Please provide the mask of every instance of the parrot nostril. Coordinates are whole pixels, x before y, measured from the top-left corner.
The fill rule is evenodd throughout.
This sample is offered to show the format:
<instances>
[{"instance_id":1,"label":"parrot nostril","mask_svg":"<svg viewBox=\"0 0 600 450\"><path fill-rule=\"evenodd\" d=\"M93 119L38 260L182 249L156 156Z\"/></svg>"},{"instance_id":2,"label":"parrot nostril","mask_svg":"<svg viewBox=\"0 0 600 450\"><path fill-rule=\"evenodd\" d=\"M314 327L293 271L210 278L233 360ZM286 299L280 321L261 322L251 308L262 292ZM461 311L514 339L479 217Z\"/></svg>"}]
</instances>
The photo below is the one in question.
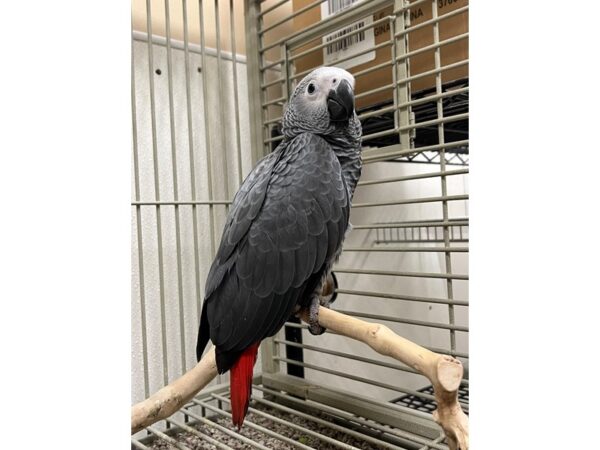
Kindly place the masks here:
<instances>
[{"instance_id":1,"label":"parrot nostril","mask_svg":"<svg viewBox=\"0 0 600 450\"><path fill-rule=\"evenodd\" d=\"M337 81L337 80L335 77L333 80L334 85L336 83Z\"/></svg>"}]
</instances>

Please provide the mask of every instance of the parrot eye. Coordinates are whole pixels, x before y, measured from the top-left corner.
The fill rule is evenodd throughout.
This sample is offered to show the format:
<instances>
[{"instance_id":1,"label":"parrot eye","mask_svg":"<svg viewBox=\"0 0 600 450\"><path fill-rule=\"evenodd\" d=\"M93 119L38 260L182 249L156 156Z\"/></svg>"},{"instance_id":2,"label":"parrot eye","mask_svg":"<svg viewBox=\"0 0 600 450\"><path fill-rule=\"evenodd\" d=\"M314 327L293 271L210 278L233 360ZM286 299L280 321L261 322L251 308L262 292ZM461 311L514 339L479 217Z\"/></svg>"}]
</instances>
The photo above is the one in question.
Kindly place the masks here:
<instances>
[{"instance_id":1,"label":"parrot eye","mask_svg":"<svg viewBox=\"0 0 600 450\"><path fill-rule=\"evenodd\" d=\"M316 89L314 84L312 83L311 82L308 86L307 92L310 94L312 94L315 92L315 88Z\"/></svg>"}]
</instances>

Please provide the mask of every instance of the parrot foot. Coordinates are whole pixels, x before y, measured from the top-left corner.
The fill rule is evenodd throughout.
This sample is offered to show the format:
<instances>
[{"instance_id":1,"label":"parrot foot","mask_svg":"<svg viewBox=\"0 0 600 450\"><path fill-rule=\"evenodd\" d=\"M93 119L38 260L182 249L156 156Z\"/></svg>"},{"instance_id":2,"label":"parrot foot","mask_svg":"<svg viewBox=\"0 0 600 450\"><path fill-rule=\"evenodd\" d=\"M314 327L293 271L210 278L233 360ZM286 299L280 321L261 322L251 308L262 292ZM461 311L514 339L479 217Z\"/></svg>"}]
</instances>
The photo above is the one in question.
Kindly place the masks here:
<instances>
[{"instance_id":1,"label":"parrot foot","mask_svg":"<svg viewBox=\"0 0 600 450\"><path fill-rule=\"evenodd\" d=\"M309 325L308 329L311 334L315 335L319 335L323 334L326 330L326 328L321 326L318 322L318 313L320 305L319 298L318 296L314 296L311 300L311 303L309 309Z\"/></svg>"}]
</instances>

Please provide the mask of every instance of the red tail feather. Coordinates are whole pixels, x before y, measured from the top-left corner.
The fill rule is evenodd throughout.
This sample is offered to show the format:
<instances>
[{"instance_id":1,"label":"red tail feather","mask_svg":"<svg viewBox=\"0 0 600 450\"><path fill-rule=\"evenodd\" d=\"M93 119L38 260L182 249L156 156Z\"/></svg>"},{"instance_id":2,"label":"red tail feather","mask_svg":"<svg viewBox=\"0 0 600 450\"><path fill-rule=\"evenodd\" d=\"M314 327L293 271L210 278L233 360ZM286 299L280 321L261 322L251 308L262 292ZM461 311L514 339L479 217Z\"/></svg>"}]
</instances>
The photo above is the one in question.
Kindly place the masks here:
<instances>
[{"instance_id":1,"label":"red tail feather","mask_svg":"<svg viewBox=\"0 0 600 450\"><path fill-rule=\"evenodd\" d=\"M231 402L232 416L233 424L241 428L248 409L253 375L253 368L257 358L257 353L260 342L256 342L247 348L242 354L230 370L230 382Z\"/></svg>"}]
</instances>

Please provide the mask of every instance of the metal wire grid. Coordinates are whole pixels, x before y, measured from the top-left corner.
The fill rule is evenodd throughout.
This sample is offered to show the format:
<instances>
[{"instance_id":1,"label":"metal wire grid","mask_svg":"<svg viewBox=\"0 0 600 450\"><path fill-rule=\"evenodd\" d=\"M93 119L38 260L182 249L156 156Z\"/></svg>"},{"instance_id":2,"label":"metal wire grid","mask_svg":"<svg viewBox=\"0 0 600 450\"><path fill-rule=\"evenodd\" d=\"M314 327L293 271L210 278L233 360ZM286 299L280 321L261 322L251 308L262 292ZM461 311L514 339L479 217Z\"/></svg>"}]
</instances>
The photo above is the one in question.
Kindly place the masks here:
<instances>
[{"instance_id":1,"label":"metal wire grid","mask_svg":"<svg viewBox=\"0 0 600 450\"><path fill-rule=\"evenodd\" d=\"M304 449L321 448L339 448L346 449L369 448L401 449L410 448L447 450L447 446L441 443L445 437L438 432L424 432L415 427L415 431L408 431L369 420L319 401L301 398L295 395L264 387L257 379L253 394L253 400L244 426L261 433L252 433L253 438L249 438L244 429L236 430L219 423L221 417L230 420L231 415L228 406L230 402L226 385L219 385L197 396L181 409L184 419L178 420L171 418L166 421L174 427L166 430L155 426L147 427L148 435L141 438L132 438L132 446L136 448L148 448L157 440L163 441L182 449L189 448L177 434L184 432L218 448L233 448L223 442L224 438L234 438L236 442L258 449L277 448L264 446L259 440L269 436L291 447ZM278 425L277 431L255 423L258 416ZM313 438L313 447L304 443L305 439L297 439L298 433ZM213 436L204 427L218 431L217 437ZM352 445L347 442L348 438L353 438L352 442L361 446ZM394 404L384 404L386 408L396 408ZM423 417L429 415L415 411Z\"/></svg>"},{"instance_id":2,"label":"metal wire grid","mask_svg":"<svg viewBox=\"0 0 600 450\"><path fill-rule=\"evenodd\" d=\"M281 105L286 101L296 82L310 71L312 67L297 71L295 65L299 58L322 51L326 45L384 23L389 25L389 38L362 52L388 47L391 51L391 60L360 70L350 69L359 84L377 71L390 70L393 83L358 93L357 99L363 99L383 91L388 92L392 104L358 110L361 120L392 113L395 121L388 129L364 135L363 161L365 165L385 164L402 158L415 162L419 157L439 163L439 170L415 174L362 180L359 184L353 207L354 235L359 230L372 235L363 239L351 239L346 243L340 263L334 269L337 273L353 276L440 279L445 282L445 297L429 297L344 288L343 279L337 293L347 296L447 305L448 323L435 322L392 315L380 315L362 311L341 311L350 315L386 322L448 331L448 347L432 349L467 360L467 353L456 348L456 333L468 333L468 327L455 321L455 308L468 306L466 299L454 299L455 283L468 281L467 273L453 273L452 266L455 255L468 252L468 217L451 217L448 204L468 201L468 194L448 195L448 177L468 175L468 167L450 171L447 167L452 159L459 158L462 165L468 163L468 138L445 142L445 125L468 119L468 112L446 112L443 101L451 96L468 94L468 85L447 90L443 82L443 74L447 71L468 65L468 59L441 66L441 51L445 46L468 39L468 32L440 41L439 23L468 11L468 4L441 15L438 10L444 2L418 0L413 2L372 0L359 2L336 15L328 17L300 30L293 29L283 36L268 37L290 20L321 6L321 0L293 10L282 19L269 23L267 16L290 2L279 2L262 10L256 5L249 7L247 24L259 22L255 35L248 35L248 53L250 60L254 49L257 79L253 83L261 87L255 96L255 127L261 130L255 137L265 153L283 138L275 132L281 117ZM275 347L264 346L263 373L277 373L282 369L278 363L290 364L394 391L426 396L404 386L397 386L306 362L300 362L282 356L283 346L299 348L375 365L395 368L399 366L332 349L274 338ZM344 254L359 253L438 253L443 256L445 270L439 273L374 269L344 265ZM357 211L361 209L419 206L429 203L439 205L439 215L426 220L411 220L389 223L359 222ZM381 201L360 202L361 192L395 182L399 192L406 183L440 179L440 196L391 199L382 194ZM324 43L323 37L346 25L373 15L384 9L390 13L361 28ZM434 68L414 75L410 73L411 57L433 51ZM412 50L409 37L411 31L431 27L434 43ZM437 143L415 148L414 130L428 127L437 129ZM411 83L428 76L435 76L435 88L431 94L411 96ZM423 4L431 5L431 19L410 27L410 14ZM435 115L420 121L414 121L413 108L433 102ZM398 144L377 148L367 148L375 141L390 135L398 135ZM305 325L288 322L287 327L305 329ZM368 245L352 245L365 240ZM355 54L337 61L350 59Z\"/></svg>"},{"instance_id":3,"label":"metal wire grid","mask_svg":"<svg viewBox=\"0 0 600 450\"><path fill-rule=\"evenodd\" d=\"M271 136L271 128L281 120L281 106L286 102L294 84L311 71L313 67L296 72L293 65L301 58L314 53L333 43L384 24L390 27L389 39L365 50L338 60L338 64L366 53L385 48L391 48L391 60L353 73L359 84L361 78L386 69L392 73L392 83L362 92L356 96L357 100L364 99L381 92L388 92L394 104L380 108L369 108L367 112L358 115L361 120L394 112L394 126L387 130L362 136L365 146L378 137L399 134L402 149L410 150L410 133L416 129L434 126L443 134L445 125L468 118L468 113L442 115L443 99L468 92L468 86L445 91L442 84L442 76L445 72L468 65L468 58L441 67L440 52L443 47L468 39L468 32L440 41L439 36L439 23L468 11L468 5L453 10L438 17L438 3L430 0L402 1L369 0L359 2L337 15L331 16L309 27L275 39L269 39L268 35L291 20L321 5L324 1L316 1L269 25L264 24L266 15L289 3L282 1L260 12L258 5L255 12L250 8L251 18L259 21L255 43L258 54L258 81L261 89L257 97L262 108L255 107L256 119L262 126L262 144L266 153L270 144L282 141L282 136ZM391 13L360 28L324 43L319 42L325 35L338 29L345 24L368 17L390 5L394 5ZM434 50L436 62L434 69L410 76L410 58ZM434 43L411 51L408 42L408 33L431 25L434 36ZM412 99L410 93L410 83L431 76L436 76L436 89L433 95ZM415 123L410 119L412 107L435 101L438 109L436 118ZM413 155L430 151L450 150L468 145L468 139L448 143L442 138L438 144L423 148L419 152L404 151L393 156ZM431 3L433 18L410 28L410 12L426 3Z\"/></svg>"},{"instance_id":4,"label":"metal wire grid","mask_svg":"<svg viewBox=\"0 0 600 450\"><path fill-rule=\"evenodd\" d=\"M132 47L132 102L134 199L131 203L133 208L135 231L141 324L144 383L144 392L147 397L150 393L149 380L151 372L148 361L148 330L146 296L145 266L153 262L144 252L148 246L143 231L144 209L153 210L155 227L160 303L160 325L163 384L166 384L189 368L190 351L183 338L194 333L184 324L184 317L195 316L192 322L199 323L202 299L202 279L206 277L206 261L212 260L217 245L218 217L223 217L231 201L227 169L217 173L214 168L215 162L237 171L237 187L242 182L242 147L239 132L235 134L235 166L228 164L224 128L220 130L220 139L216 139L207 120L203 125L204 145L194 141L194 115L192 101L192 86L194 69L190 61L192 52L201 57L197 70L200 74L206 66L209 53L216 58L217 78L221 87L223 60L231 61L234 102L233 112L236 129L240 128L237 68L236 37L233 22L234 1L230 0L229 5L231 52L224 52L219 45L221 35L217 34L217 50L207 48L204 31L206 24L204 1L198 2L198 15L192 19L188 16L187 0L181 0L184 42L174 41L171 36L170 1L164 0L163 9L154 12L165 16L164 38L157 37L153 30L153 1L146 0L146 33L134 32L134 42L144 41L147 48L148 89L151 129L151 151L152 179L154 199L142 199L141 192L140 148L138 144L138 113L136 106L140 99L136 98L136 69L133 65L135 60ZM164 259L165 244L163 226L165 211L174 217L178 309L180 343L174 348L167 343L167 331L165 273L167 266ZM157 44L166 47L166 74L168 85L168 117L170 136L170 178L162 172L158 139L155 76L164 72L153 63ZM184 303L181 217L187 207L191 208L193 239L194 300L196 311L186 311ZM177 140L173 77L174 70L172 52L175 47L184 51L185 97L185 119L187 123L187 143ZM178 159L184 152L186 145L190 170L188 176L190 198L181 200L179 193L183 184L180 179ZM201 79L202 111L197 111L206 118L213 114L209 109L207 74ZM199 232L205 223L208 229L209 252L207 256L201 256ZM200 33L200 45L189 42L189 20L198 20ZM169 351L180 354L180 374L169 373ZM215 0L215 22L217 33L220 33L219 5ZM163 198L163 183L173 187L169 200ZM198 172L207 197L203 199L197 197L199 190ZM220 190L221 199L214 193L220 179L225 181ZM202 146L205 153L202 165L196 161ZM219 108L220 123L225 124L224 108ZM213 148L220 148L220 152L213 154ZM203 266L205 273L200 273Z\"/></svg>"},{"instance_id":5,"label":"metal wire grid","mask_svg":"<svg viewBox=\"0 0 600 450\"><path fill-rule=\"evenodd\" d=\"M249 16L259 21L255 42L248 36L249 58L254 44L258 55L254 65L260 70L254 84L261 87L254 101L262 107L254 110L261 132L255 137L266 152L281 139L274 130L281 118L281 104L286 101L296 82L312 69L295 70L295 60L325 48L324 36L348 24L372 15L386 7L393 6L390 14L365 25L364 29L388 23L391 31L389 40L376 44L375 49L391 47L391 60L362 70L351 70L359 84L379 69L392 71L392 84L358 93L357 100L387 90L393 104L359 110L359 117L363 120L392 113L394 117L393 125L384 130L364 135L363 161L367 165L385 164L403 158L407 161L422 160L439 163L439 170L402 176L363 178L358 187L353 207L354 237L360 229L367 238L348 240L343 253L440 253L443 258L444 270L439 273L403 270L388 270L349 266L343 256L334 271L341 275L338 304L347 305L350 296L376 301L398 301L447 306L447 323L406 317L400 311L393 315L354 310L340 310L347 314L393 325L419 327L446 331L448 335L447 347L431 349L467 360L468 353L457 349L456 334L469 332L466 324L456 323L455 308L468 306L466 299L454 297L455 283L468 281L468 273L453 273L452 266L455 255L468 252L468 216L451 217L449 203L468 201L468 194L450 195L447 183L448 177L468 175L468 168L448 170L446 166L458 159L461 165L468 163L468 138L446 142L444 126L468 119L468 113L445 111L443 101L453 95L468 94L468 85L446 91L441 78L446 71L468 65L468 59L442 66L440 54L442 47L468 38L468 32L442 41L439 37L439 22L467 11L468 7L461 7L443 15L438 15L438 3L429 1L402 2L366 1L357 4L336 15L282 37L269 39L268 33L275 31L287 21L320 6L321 2L313 2L294 11L283 20L268 24L265 15L277 9L250 12ZM267 373L281 373L284 365L299 366L310 370L309 377L319 371L332 380L339 379L352 380L364 386L377 386L385 391L402 392L430 401L434 396L408 387L378 380L373 376L358 376L355 371L331 369L342 359L414 374L411 368L359 355L354 352L343 352L334 346L340 341L324 343L323 338L317 344L294 342L276 336L273 347L263 346L263 383L270 383ZM445 283L445 295L440 297L411 295L343 287L357 277L369 277L437 279ZM376 201L361 202L361 191L379 188L389 183L397 183L399 192L405 184L425 180L440 179L440 196L393 199L383 195ZM409 220L385 224L356 218L368 218L368 214L357 215L358 210L367 210L419 206L432 203L439 206L439 214L425 220ZM422 73L410 75L410 57L426 52L434 51L435 68ZM434 44L414 50L410 48L409 31L428 26L432 28ZM435 90L432 94L411 96L411 82L431 75L435 76ZM432 18L410 28L410 12L424 3L431 4ZM415 147L414 131L423 128L437 129L437 143ZM435 117L420 121L414 121L413 108L430 102L435 103ZM285 348L300 348L307 352L305 361L298 361L285 356ZM328 366L307 362L311 353L332 355ZM375 142L389 135L398 135L398 144L377 148ZM285 387L296 381L279 376L280 386ZM289 328L307 329L305 325L287 322ZM278 2L277 7L285 6L285 2ZM340 399L331 399L334 404Z\"/></svg>"},{"instance_id":6,"label":"metal wire grid","mask_svg":"<svg viewBox=\"0 0 600 450\"><path fill-rule=\"evenodd\" d=\"M399 224L395 227L393 223L382 224L387 226L375 229L376 235L375 244L404 243L443 242L443 226L437 226L433 223L423 225L418 222L410 224ZM464 218L451 220L452 224L449 226L450 238L450 242L468 242L468 219Z\"/></svg>"},{"instance_id":7,"label":"metal wire grid","mask_svg":"<svg viewBox=\"0 0 600 450\"><path fill-rule=\"evenodd\" d=\"M448 95L443 92L442 75L445 70L468 64L466 60L443 67L440 63L440 49L449 42L439 40L439 23L447 17L466 11L467 6L439 16L437 1L431 1L432 17L418 27L432 25L434 38L435 69L426 73L435 76L436 94L416 100L411 99L410 82L424 75L410 75L410 56L424 50L411 51L408 37L410 10L426 2L419 0L411 3L372 0L359 3L306 29L268 41L269 34L322 2L314 2L281 20L269 23L267 15L290 2L280 0L265 7L255 2L246 2L246 42L250 105L249 115L253 162L280 139L272 136L272 127L281 119L277 114L294 85L305 73L294 73L294 49L308 42L320 41L313 50L322 50L320 40L325 34L392 4L392 14L372 23L388 22L391 30L389 45L393 50L393 59L379 68L389 67L394 73L394 85L385 87L392 91L393 104L361 115L365 118L392 111L394 115L394 128L365 137L366 145L372 139L391 134L399 135L399 144L382 148L364 149L365 165L394 161L399 158L435 152L439 155L439 170L415 175L362 180L357 191L372 187L436 178L440 180L441 196L355 204L355 209L393 207L434 203L441 206L441 217L390 223L358 223L353 230L377 234L371 243L386 245L347 246L343 252L438 253L444 257L445 271L439 273L380 270L337 266L336 273L351 275L442 279L446 287L446 295L439 298L362 290L339 288L338 294L373 299L447 305L448 323L442 323L354 311L342 311L348 314L380 321L449 331L448 347L431 349L467 360L468 354L456 348L456 333L466 333L468 328L455 322L454 308L468 306L468 301L454 298L454 282L467 280L469 275L452 273L453 254L466 252L468 217L454 218L449 215L449 202L467 201L468 195L448 196L447 178L467 174L469 169L447 170L447 152L457 147L468 148L468 139L447 143L444 139L444 124L465 119L467 115L445 117L442 102ZM215 198L214 185L216 176L213 161L225 158L224 152L213 154L210 126L205 126L205 162L202 172L208 191L207 199L197 199L197 170L190 171L191 198L180 200L176 158L178 154L175 134L171 53L174 45L170 35L169 0L163 2L166 21L164 42L167 51L173 194L170 200L161 199L154 85L153 44L152 15L151 0L146 0L147 41L150 108L152 137L154 199L141 199L135 90L135 77L132 77L134 198L132 205L135 223L138 272L139 276L145 396L150 394L144 278L144 265L149 263L144 255L142 208L155 210L161 315L161 329L163 380L165 384L178 375L168 372L168 350L166 331L162 216L166 207L174 209L176 240L179 318L180 331L185 329L183 291L180 222L181 210L188 206L192 210L193 226L194 282L198 318L201 304L201 270L198 231L203 218L209 229L211 259L214 254L218 224L217 207L227 211L229 191L220 199ZM411 368L326 347L288 341L277 336L262 345L262 385L255 388L298 407L337 413L336 420L345 420L344 426L367 425L381 434L382 439L399 438L403 448L446 448L430 416L373 398L324 388L313 391L311 387L283 374L281 364L290 364L429 400L431 395L416 390L282 357L283 346L295 346L304 350L414 374ZM226 415L227 382L218 385L209 398L203 395L182 410L185 422L192 419L219 428L208 417L212 413ZM189 161L193 169L197 166L192 121L190 48L186 0L182 0L183 11L185 76ZM233 46L228 56L218 45L215 53L220 83L222 60L229 57L235 69L238 58L235 51L234 2L229 0L230 36ZM410 131L426 126L438 128L438 143L416 149ZM432 100L437 104L437 118L421 123L411 122L411 107ZM201 55L202 67L206 67L207 50L204 33L204 2L200 1L198 15L201 35L200 44L193 49ZM147 429L147 433L181 448L164 430L156 425ZM233 73L235 124L240 127L238 83L234 68ZM385 229L389 232L412 229L411 239L386 240ZM238 184L242 178L242 155L240 135L236 133ZM179 347L182 373L187 369L186 346L182 332ZM414 229L433 231L437 239L427 240L415 239ZM167 430L173 426L192 431L180 420L173 418L165 421ZM214 1L216 31L220 34L219 1ZM242 442L256 448L261 446L229 430ZM132 438L132 444L145 449L144 439ZM204 99L208 97L207 82L202 80ZM353 73L358 80L372 70ZM288 323L288 327L306 329L305 325ZM208 102L203 101L204 115L209 115ZM456 228L466 235L456 239L454 233ZM271 60L273 52L279 52L283 57ZM204 441L226 448L204 436ZM224 111L220 109L221 123L225 121ZM346 447L340 442L331 445ZM210 401L218 405L208 407Z\"/></svg>"},{"instance_id":8,"label":"metal wire grid","mask_svg":"<svg viewBox=\"0 0 600 450\"><path fill-rule=\"evenodd\" d=\"M405 405L410 408L425 412L432 413L437 407L437 403L429 398L425 398L421 395L417 396L413 395L404 395L393 402ZM469 393L468 385L462 384L458 390L458 398L461 403L468 403ZM433 386L428 386L419 390L420 393L432 394L434 393Z\"/></svg>"}]
</instances>

